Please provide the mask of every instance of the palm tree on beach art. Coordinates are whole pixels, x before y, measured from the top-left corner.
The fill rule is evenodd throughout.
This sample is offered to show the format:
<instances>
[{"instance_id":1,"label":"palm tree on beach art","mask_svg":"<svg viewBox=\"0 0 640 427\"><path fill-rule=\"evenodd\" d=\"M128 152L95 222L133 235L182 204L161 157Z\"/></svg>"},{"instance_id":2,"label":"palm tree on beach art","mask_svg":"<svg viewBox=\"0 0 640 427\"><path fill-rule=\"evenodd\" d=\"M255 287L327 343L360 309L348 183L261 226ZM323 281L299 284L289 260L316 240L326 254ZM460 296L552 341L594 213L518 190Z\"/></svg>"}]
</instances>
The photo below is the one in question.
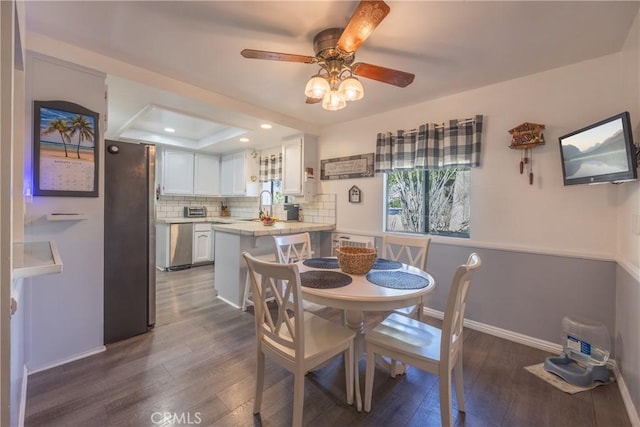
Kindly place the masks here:
<instances>
[{"instance_id":1,"label":"palm tree on beach art","mask_svg":"<svg viewBox=\"0 0 640 427\"><path fill-rule=\"evenodd\" d=\"M64 146L65 153L65 157L68 157L67 148L67 143L70 143L69 128L65 119L54 119L49 121L48 126L46 129L41 132L42 136L57 132L59 133Z\"/></svg>"},{"instance_id":2,"label":"palm tree on beach art","mask_svg":"<svg viewBox=\"0 0 640 427\"><path fill-rule=\"evenodd\" d=\"M93 141L94 135L93 124L89 122L85 116L79 114L74 116L69 127L70 132L69 135L70 138L77 134L78 134L77 154L77 158L80 159L80 149L81 143L85 140L89 141Z\"/></svg>"}]
</instances>

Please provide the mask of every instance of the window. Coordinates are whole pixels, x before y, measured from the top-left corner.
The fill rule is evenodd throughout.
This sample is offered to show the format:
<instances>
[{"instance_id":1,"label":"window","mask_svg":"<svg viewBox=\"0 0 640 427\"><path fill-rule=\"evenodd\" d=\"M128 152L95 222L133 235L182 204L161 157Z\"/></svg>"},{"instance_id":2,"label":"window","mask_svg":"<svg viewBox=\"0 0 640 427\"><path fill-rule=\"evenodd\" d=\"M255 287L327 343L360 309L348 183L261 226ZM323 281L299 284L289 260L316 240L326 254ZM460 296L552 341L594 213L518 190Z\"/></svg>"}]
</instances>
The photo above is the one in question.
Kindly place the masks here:
<instances>
[{"instance_id":1,"label":"window","mask_svg":"<svg viewBox=\"0 0 640 427\"><path fill-rule=\"evenodd\" d=\"M401 169L386 173L386 223L385 227L386 231L398 231L416 233L442 235L458 237L469 237L469 186L470 169L463 167L434 170L416 169Z\"/></svg>"},{"instance_id":2,"label":"window","mask_svg":"<svg viewBox=\"0 0 640 427\"><path fill-rule=\"evenodd\" d=\"M262 189L265 190L270 191L273 196L273 200L271 201L266 200L266 194L265 196L265 200L263 200L264 203L268 202L274 205L282 205L284 202L284 196L282 192L282 181L278 180L274 180L272 181L262 182Z\"/></svg>"}]
</instances>

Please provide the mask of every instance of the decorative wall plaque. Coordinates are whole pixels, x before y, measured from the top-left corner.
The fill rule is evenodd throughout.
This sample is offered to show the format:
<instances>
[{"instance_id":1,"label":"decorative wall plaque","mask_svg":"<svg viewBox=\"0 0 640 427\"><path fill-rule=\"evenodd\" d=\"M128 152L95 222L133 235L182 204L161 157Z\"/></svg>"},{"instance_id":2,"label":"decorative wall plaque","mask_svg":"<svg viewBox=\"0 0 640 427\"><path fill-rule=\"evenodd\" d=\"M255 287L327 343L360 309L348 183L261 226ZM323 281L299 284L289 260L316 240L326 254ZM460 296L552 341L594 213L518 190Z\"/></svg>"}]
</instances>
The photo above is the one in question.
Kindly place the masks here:
<instances>
[{"instance_id":1,"label":"decorative wall plaque","mask_svg":"<svg viewBox=\"0 0 640 427\"><path fill-rule=\"evenodd\" d=\"M352 203L360 203L362 200L362 195L361 190L355 185L350 188L349 193L349 202Z\"/></svg>"},{"instance_id":2,"label":"decorative wall plaque","mask_svg":"<svg viewBox=\"0 0 640 427\"><path fill-rule=\"evenodd\" d=\"M345 157L321 160L321 180L347 179L351 178L374 177L374 153L368 153L366 154L356 155Z\"/></svg>"}]
</instances>

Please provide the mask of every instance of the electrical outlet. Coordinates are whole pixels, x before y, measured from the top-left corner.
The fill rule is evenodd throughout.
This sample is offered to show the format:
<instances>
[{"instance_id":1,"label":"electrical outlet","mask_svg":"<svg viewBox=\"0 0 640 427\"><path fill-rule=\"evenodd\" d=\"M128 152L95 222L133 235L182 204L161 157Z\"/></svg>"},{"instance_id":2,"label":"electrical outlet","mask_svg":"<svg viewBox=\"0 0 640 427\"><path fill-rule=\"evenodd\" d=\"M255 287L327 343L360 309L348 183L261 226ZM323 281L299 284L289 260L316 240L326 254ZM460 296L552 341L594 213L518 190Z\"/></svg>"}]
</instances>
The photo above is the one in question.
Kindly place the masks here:
<instances>
[{"instance_id":1,"label":"electrical outlet","mask_svg":"<svg viewBox=\"0 0 640 427\"><path fill-rule=\"evenodd\" d=\"M640 235L640 214L632 214L632 233L638 235Z\"/></svg>"}]
</instances>

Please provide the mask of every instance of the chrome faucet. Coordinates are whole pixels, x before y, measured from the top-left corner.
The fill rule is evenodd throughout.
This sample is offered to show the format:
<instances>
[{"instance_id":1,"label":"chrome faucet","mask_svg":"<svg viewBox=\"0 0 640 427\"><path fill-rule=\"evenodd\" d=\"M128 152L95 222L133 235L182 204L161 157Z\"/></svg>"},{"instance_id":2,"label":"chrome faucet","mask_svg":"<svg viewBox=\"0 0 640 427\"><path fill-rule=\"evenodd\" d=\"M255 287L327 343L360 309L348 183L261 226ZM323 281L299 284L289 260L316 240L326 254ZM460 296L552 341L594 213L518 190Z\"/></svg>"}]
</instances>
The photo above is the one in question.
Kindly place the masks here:
<instances>
[{"instance_id":1,"label":"chrome faucet","mask_svg":"<svg viewBox=\"0 0 640 427\"><path fill-rule=\"evenodd\" d=\"M263 209L262 196L265 192L266 193L270 195L270 199L269 212L268 214L271 218L272 214L273 196L273 194L268 190L262 190L259 196L259 217L262 213L263 215Z\"/></svg>"}]
</instances>

